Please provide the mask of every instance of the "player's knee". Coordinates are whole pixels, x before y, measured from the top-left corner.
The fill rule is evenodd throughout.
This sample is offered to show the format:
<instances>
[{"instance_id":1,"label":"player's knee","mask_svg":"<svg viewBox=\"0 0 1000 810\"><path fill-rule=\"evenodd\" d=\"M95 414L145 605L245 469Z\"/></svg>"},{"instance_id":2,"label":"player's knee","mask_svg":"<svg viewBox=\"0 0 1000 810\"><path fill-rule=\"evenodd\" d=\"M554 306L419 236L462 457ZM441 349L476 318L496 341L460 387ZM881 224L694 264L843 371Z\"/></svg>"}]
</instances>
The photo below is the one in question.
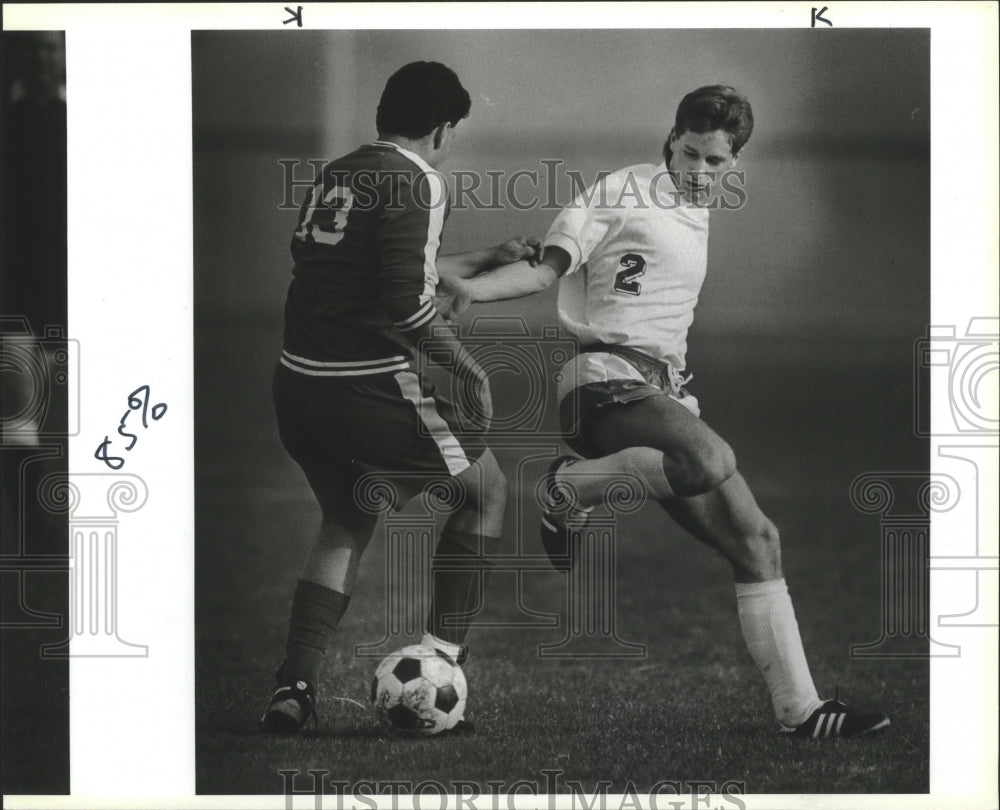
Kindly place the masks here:
<instances>
[{"instance_id":1,"label":"player's knee","mask_svg":"<svg viewBox=\"0 0 1000 810\"><path fill-rule=\"evenodd\" d=\"M506 506L508 496L509 486L507 478L500 468L492 454L487 454L460 477L468 489L469 498L487 515L502 513Z\"/></svg>"},{"instance_id":2,"label":"player's knee","mask_svg":"<svg viewBox=\"0 0 1000 810\"><path fill-rule=\"evenodd\" d=\"M736 459L735 454L731 447L724 441L720 441L713 444L706 460L704 473L706 486L710 489L715 489L731 477L736 471Z\"/></svg>"},{"instance_id":3,"label":"player's knee","mask_svg":"<svg viewBox=\"0 0 1000 810\"><path fill-rule=\"evenodd\" d=\"M719 487L736 472L736 460L734 452L728 444L721 440L707 445L685 458L686 479L682 488L678 486L678 494L699 494L711 491Z\"/></svg>"},{"instance_id":4,"label":"player's knee","mask_svg":"<svg viewBox=\"0 0 1000 810\"><path fill-rule=\"evenodd\" d=\"M494 473L484 480L484 491L482 495L483 508L489 512L501 511L506 507L509 491L509 484L506 475L497 468Z\"/></svg>"}]
</instances>

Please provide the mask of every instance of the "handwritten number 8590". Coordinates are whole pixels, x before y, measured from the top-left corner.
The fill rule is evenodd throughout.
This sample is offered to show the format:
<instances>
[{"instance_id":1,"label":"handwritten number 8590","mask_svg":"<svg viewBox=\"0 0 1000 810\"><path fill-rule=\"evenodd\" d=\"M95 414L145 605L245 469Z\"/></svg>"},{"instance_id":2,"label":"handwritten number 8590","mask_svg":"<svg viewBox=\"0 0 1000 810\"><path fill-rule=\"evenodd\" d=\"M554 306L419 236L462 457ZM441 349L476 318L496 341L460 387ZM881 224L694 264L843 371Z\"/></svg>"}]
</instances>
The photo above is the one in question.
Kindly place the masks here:
<instances>
[{"instance_id":1,"label":"handwritten number 8590","mask_svg":"<svg viewBox=\"0 0 1000 810\"><path fill-rule=\"evenodd\" d=\"M134 412L140 412L143 430L149 427L149 417L154 421L159 421L167 411L167 403L158 403L150 405L151 390L149 385L143 385L131 392L127 399L128 409L121 418L117 431L118 435L130 440L123 450L131 451L138 439L138 435L125 430L127 419ZM104 440L95 451L95 458L103 462L113 470L119 470L124 466L125 460L122 456L109 455L109 446L112 440L106 435Z\"/></svg>"}]
</instances>

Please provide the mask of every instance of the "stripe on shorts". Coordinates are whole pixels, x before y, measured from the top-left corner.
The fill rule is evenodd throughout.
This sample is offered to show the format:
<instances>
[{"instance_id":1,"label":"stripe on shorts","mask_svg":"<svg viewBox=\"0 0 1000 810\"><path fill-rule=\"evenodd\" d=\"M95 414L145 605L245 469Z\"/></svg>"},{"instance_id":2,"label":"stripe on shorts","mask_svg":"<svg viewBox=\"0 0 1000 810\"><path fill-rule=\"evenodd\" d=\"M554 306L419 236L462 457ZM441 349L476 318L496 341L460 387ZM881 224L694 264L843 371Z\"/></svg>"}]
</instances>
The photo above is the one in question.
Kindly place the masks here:
<instances>
[{"instance_id":1,"label":"stripe on shorts","mask_svg":"<svg viewBox=\"0 0 1000 810\"><path fill-rule=\"evenodd\" d=\"M397 382L404 398L414 404L418 415L431 437L435 441L451 475L457 475L467 469L471 464L462 447L447 423L438 412L433 398L423 396L418 376L410 371L403 371L393 375Z\"/></svg>"}]
</instances>

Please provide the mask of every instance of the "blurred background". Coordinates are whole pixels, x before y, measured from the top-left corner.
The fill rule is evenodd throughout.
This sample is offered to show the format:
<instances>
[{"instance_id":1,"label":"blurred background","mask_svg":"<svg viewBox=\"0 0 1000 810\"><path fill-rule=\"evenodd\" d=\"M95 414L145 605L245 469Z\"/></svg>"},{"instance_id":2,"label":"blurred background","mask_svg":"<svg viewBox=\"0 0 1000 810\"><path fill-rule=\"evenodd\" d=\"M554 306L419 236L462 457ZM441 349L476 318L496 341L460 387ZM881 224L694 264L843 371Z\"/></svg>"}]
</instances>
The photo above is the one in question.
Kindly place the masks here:
<instances>
[{"instance_id":1,"label":"blurred background","mask_svg":"<svg viewBox=\"0 0 1000 810\"><path fill-rule=\"evenodd\" d=\"M2 79L2 246L0 250L0 694L0 789L5 794L57 794L69 792L69 669L67 659L41 658L40 649L66 641L68 629L68 516L42 507L41 485L50 476L67 476L68 386L66 382L67 339L67 145L65 37L63 31L4 31L0 37L0 75Z\"/></svg>"},{"instance_id":2,"label":"blurred background","mask_svg":"<svg viewBox=\"0 0 1000 810\"><path fill-rule=\"evenodd\" d=\"M753 775L750 792L927 791L928 699L927 636L903 638L914 656L885 662L852 658L849 646L879 639L885 580L894 565L883 561L879 518L851 503L851 483L867 471L928 471L928 442L914 435L915 347L930 319L929 31L839 30L731 30L195 32L192 37L195 355L197 768L199 792L278 792L277 764L338 764L338 775L395 778L400 772L364 711L339 705L315 746L262 748L251 729L281 652L292 589L319 513L304 478L278 442L270 396L271 374L281 346L282 308L292 266L288 247L306 185L289 189L285 166L297 162L294 179L309 182L314 161L331 160L375 138L375 110L385 80L413 59L442 61L456 71L473 100L444 172L471 171L482 180L479 199L490 199L489 173L539 172L542 198L554 181L556 203L570 201L569 171L585 178L637 163L658 163L679 99L697 86L727 82L747 93L757 124L739 166L745 173L746 206L712 214L708 273L689 339L688 361L705 419L729 441L760 504L782 531L785 567L817 687L890 713L894 730L860 769L852 747L801 754L776 749L766 694L740 639L729 568L653 507L644 509L621 524L619 614L621 637L650 646L644 666L612 665L599 677L585 660L554 669L536 658L536 643L556 640L543 628L473 630L470 682L477 681L479 719L530 749L525 764L572 759L571 772L587 779L605 773L594 752L620 750L622 773L652 782L671 761L677 777ZM351 644L377 639L386 599L384 543L376 537L360 568L357 588L322 690L363 700L371 662L351 658ZM544 432L555 427L555 403L547 399L540 431L496 452L514 486L499 554L539 553L534 484L560 442ZM556 209L505 205L499 210L454 210L445 228L443 252L484 248L521 233L545 234ZM494 576L483 618L496 625L523 617L521 610L559 613L566 580L544 571L518 579ZM551 725L538 700L602 705L610 688L623 690L622 722L593 729ZM410 750L414 773L515 778L529 765L476 761L471 750L451 759ZM555 288L530 300L471 308L462 325L480 316L522 314L535 335L555 320ZM501 372L492 387L498 419L523 405L525 376ZM731 735L702 732L707 687L718 718L732 718ZM518 195L537 191L521 180Z\"/></svg>"},{"instance_id":3,"label":"blurred background","mask_svg":"<svg viewBox=\"0 0 1000 810\"><path fill-rule=\"evenodd\" d=\"M195 169L196 306L207 315L223 310L271 320L279 317L290 268L287 246L297 211L278 209L286 195L281 160L332 159L375 137L375 108L386 79L401 65L417 59L438 60L454 68L474 101L445 170L479 172L484 184L479 197L489 199L486 171L534 170L546 175L542 160L564 161L553 176L561 203L569 201L568 170L592 181L599 171L658 160L681 96L695 87L721 81L745 91L753 105L757 126L739 167L746 172L747 207L713 216L709 272L695 322L700 334L763 334L815 338L818 329L842 337L891 338L924 325L929 304L929 32L917 30L841 30L385 31L298 33L294 38L268 32L198 32L193 36ZM475 249L521 232L545 233L554 210L508 210L453 212L446 228L443 251ZM313 171L303 162L298 178Z\"/></svg>"}]
</instances>

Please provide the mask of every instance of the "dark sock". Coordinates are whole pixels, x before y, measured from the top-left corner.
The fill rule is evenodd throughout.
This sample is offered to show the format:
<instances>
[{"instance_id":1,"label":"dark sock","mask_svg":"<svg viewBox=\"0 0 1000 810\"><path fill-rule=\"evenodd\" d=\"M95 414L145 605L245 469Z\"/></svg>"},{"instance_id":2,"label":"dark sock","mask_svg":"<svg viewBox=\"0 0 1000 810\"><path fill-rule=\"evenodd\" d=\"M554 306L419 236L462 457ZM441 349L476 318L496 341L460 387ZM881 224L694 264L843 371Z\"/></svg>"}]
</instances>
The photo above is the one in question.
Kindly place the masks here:
<instances>
[{"instance_id":1,"label":"dark sock","mask_svg":"<svg viewBox=\"0 0 1000 810\"><path fill-rule=\"evenodd\" d=\"M315 685L324 656L332 640L334 632L350 601L349 596L307 580L299 580L294 595L286 645L286 654L278 675L280 681L289 683L304 679Z\"/></svg>"},{"instance_id":2,"label":"dark sock","mask_svg":"<svg viewBox=\"0 0 1000 810\"><path fill-rule=\"evenodd\" d=\"M472 623L474 613L481 607L492 564L482 556L481 551L484 541L489 542L491 538L484 538L477 534L446 529L442 533L432 563L433 588L430 615L428 619L428 632L449 643L462 644Z\"/></svg>"}]
</instances>

